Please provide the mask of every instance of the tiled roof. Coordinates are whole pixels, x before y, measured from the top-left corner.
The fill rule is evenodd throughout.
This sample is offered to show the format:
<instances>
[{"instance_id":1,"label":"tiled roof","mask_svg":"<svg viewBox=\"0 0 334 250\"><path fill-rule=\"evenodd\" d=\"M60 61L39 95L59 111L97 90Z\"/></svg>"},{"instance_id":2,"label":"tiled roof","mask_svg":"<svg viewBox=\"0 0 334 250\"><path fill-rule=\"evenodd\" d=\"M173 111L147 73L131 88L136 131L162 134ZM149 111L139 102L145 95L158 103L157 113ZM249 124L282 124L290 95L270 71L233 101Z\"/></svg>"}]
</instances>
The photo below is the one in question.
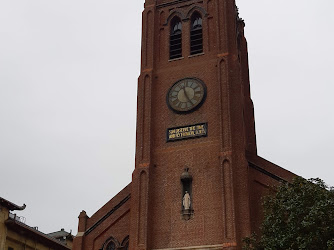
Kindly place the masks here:
<instances>
[{"instance_id":1,"label":"tiled roof","mask_svg":"<svg viewBox=\"0 0 334 250\"><path fill-rule=\"evenodd\" d=\"M26 206L24 203L23 206L19 206L1 197L0 198L0 205L7 208L11 211L16 210L24 210Z\"/></svg>"},{"instance_id":2,"label":"tiled roof","mask_svg":"<svg viewBox=\"0 0 334 250\"><path fill-rule=\"evenodd\" d=\"M69 247L65 245L60 241L37 230L23 223L11 218L10 218L5 221L5 223L8 228L12 229L14 231L18 231L23 235L27 235L32 238L33 238L46 245L54 248L60 250L66 250L70 249Z\"/></svg>"},{"instance_id":3,"label":"tiled roof","mask_svg":"<svg viewBox=\"0 0 334 250\"><path fill-rule=\"evenodd\" d=\"M56 232L46 234L49 236L57 239L65 237L67 237L71 236L71 232L67 232L62 228L61 230Z\"/></svg>"}]
</instances>

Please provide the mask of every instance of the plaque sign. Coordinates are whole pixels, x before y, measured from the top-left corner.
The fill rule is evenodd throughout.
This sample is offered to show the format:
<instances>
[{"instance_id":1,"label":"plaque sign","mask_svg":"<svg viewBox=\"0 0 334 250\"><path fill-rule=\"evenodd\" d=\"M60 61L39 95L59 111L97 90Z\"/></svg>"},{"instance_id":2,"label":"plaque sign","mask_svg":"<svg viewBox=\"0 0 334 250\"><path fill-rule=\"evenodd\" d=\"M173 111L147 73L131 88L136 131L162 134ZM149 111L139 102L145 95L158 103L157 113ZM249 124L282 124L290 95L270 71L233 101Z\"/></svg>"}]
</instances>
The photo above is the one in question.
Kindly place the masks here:
<instances>
[{"instance_id":1,"label":"plaque sign","mask_svg":"<svg viewBox=\"0 0 334 250\"><path fill-rule=\"evenodd\" d=\"M207 136L207 123L201 123L199 124L191 125L178 127L170 128L167 129L167 142L181 140L194 138L203 137Z\"/></svg>"}]
</instances>

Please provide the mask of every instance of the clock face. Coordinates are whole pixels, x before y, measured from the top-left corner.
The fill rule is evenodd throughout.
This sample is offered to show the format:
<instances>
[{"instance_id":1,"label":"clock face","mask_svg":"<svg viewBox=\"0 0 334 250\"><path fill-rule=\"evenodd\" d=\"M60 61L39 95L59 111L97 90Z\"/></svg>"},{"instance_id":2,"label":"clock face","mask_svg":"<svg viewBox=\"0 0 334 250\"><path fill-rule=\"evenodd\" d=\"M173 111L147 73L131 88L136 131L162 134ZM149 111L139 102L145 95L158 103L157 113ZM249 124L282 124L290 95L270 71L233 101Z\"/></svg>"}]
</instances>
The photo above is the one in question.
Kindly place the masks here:
<instances>
[{"instance_id":1,"label":"clock face","mask_svg":"<svg viewBox=\"0 0 334 250\"><path fill-rule=\"evenodd\" d=\"M200 107L204 101L206 96L206 87L204 83L200 80L195 78L186 78L180 80L173 85L169 90L167 94L167 103L169 108L178 113L184 113L191 112Z\"/></svg>"}]
</instances>

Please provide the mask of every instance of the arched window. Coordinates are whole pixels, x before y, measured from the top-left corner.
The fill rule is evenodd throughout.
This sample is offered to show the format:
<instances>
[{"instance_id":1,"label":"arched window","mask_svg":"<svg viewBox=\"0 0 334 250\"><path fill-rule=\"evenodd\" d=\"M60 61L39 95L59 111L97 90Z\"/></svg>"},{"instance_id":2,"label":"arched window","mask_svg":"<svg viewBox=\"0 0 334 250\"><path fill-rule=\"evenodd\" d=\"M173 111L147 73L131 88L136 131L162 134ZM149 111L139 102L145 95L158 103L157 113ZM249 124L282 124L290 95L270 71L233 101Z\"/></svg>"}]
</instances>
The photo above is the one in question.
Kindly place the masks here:
<instances>
[{"instance_id":1,"label":"arched window","mask_svg":"<svg viewBox=\"0 0 334 250\"><path fill-rule=\"evenodd\" d=\"M106 240L103 245L101 249L104 250L114 250L118 249L120 245L118 241L113 237L112 236Z\"/></svg>"},{"instance_id":2,"label":"arched window","mask_svg":"<svg viewBox=\"0 0 334 250\"><path fill-rule=\"evenodd\" d=\"M106 250L115 250L116 248L116 246L114 242L112 241L108 243L105 249Z\"/></svg>"},{"instance_id":3,"label":"arched window","mask_svg":"<svg viewBox=\"0 0 334 250\"><path fill-rule=\"evenodd\" d=\"M170 59L174 59L177 58L182 57L182 24L180 18L179 19L176 15L172 20L171 22L170 39Z\"/></svg>"},{"instance_id":4,"label":"arched window","mask_svg":"<svg viewBox=\"0 0 334 250\"><path fill-rule=\"evenodd\" d=\"M127 242L123 247L124 250L128 250L129 248L129 242Z\"/></svg>"},{"instance_id":5,"label":"arched window","mask_svg":"<svg viewBox=\"0 0 334 250\"><path fill-rule=\"evenodd\" d=\"M122 250L128 250L129 248L129 236L126 236L124 240L123 239L121 246L122 244Z\"/></svg>"},{"instance_id":6,"label":"arched window","mask_svg":"<svg viewBox=\"0 0 334 250\"><path fill-rule=\"evenodd\" d=\"M204 52L203 51L203 38L202 23L202 19L201 15L197 12L196 12L192 15L191 19L191 23L190 40L190 54L192 55L196 54Z\"/></svg>"}]
</instances>

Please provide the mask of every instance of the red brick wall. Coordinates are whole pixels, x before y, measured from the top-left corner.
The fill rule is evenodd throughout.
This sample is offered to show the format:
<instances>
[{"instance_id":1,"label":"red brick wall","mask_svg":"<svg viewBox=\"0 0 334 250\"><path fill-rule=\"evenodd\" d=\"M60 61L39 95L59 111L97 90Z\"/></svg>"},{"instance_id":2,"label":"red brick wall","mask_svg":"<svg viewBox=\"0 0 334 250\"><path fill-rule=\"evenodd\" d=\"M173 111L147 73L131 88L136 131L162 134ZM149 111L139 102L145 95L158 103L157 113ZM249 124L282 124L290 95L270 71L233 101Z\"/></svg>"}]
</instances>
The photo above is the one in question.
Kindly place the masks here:
<instances>
[{"instance_id":1,"label":"red brick wall","mask_svg":"<svg viewBox=\"0 0 334 250\"><path fill-rule=\"evenodd\" d=\"M100 249L107 240L112 237L121 244L125 237L129 235L130 223L130 202L131 204L130 193L131 187L132 186L128 185L94 214L91 218L84 216L85 212L82 212L79 218L79 226L81 223L81 227L79 227L78 234L74 239L73 246L73 250L96 250ZM82 222L86 219L86 226L83 228L84 223Z\"/></svg>"},{"instance_id":2,"label":"red brick wall","mask_svg":"<svg viewBox=\"0 0 334 250\"><path fill-rule=\"evenodd\" d=\"M99 249L108 237L112 236L121 241L126 235L130 235L130 249L156 249L200 246L202 250L207 246L217 245L222 249L241 249L242 238L257 230L262 218L260 203L262 195L267 193L270 185L277 185L281 179L290 181L293 174L257 156L253 105L250 95L248 68L247 43L243 35L244 23L238 19L234 0L177 0L146 0L143 18L141 74L138 81L137 133L136 146L136 164L131 185L121 192L84 223L84 215L78 224L85 231L84 236L78 236L75 240L76 249ZM169 89L177 80L194 77L203 81L207 88L207 97L203 105L196 111L186 114L177 114L170 110L166 103L166 96ZM208 136L189 140L166 142L166 132L168 128L197 124L208 123ZM176 60L169 60L169 43L170 21L176 14L181 18L183 27L182 44L183 57ZM190 57L190 16L195 11L201 13L203 21L203 54ZM189 172L192 176L192 202L193 214L188 221L182 214L182 186L180 178L185 168L189 168ZM88 234L89 230L115 206L131 192L131 199Z\"/></svg>"},{"instance_id":3,"label":"red brick wall","mask_svg":"<svg viewBox=\"0 0 334 250\"><path fill-rule=\"evenodd\" d=\"M244 85L250 87L243 80L248 73L248 64L242 74L239 53L248 53L245 48L240 52L237 46L237 16L234 1L159 1L146 5L143 16L142 70L138 85L138 108L136 169L133 175L132 198L131 249L152 249L233 243L240 242L242 237L250 233L248 174L248 167L245 152L248 142L253 143L251 148L256 152L255 137L245 124L244 113L250 111L244 107L247 100L251 103L249 93L244 94ZM195 77L204 81L207 87L207 99L199 109L189 114L176 114L166 106L166 95L170 87L177 81L187 77ZM208 122L208 137L166 143L166 129L173 127L190 125L203 122ZM180 176L185 167L189 167L193 180L193 201L194 217L189 220L184 220L181 215L181 188ZM182 19L183 30L182 43L183 59L169 61L169 22L174 15L178 15ZM203 20L203 54L190 57L190 16L195 10L201 13ZM143 170L147 176L143 185L140 176ZM147 192L140 191L143 186L148 187ZM251 121L253 114L247 115Z\"/></svg>"}]
</instances>

